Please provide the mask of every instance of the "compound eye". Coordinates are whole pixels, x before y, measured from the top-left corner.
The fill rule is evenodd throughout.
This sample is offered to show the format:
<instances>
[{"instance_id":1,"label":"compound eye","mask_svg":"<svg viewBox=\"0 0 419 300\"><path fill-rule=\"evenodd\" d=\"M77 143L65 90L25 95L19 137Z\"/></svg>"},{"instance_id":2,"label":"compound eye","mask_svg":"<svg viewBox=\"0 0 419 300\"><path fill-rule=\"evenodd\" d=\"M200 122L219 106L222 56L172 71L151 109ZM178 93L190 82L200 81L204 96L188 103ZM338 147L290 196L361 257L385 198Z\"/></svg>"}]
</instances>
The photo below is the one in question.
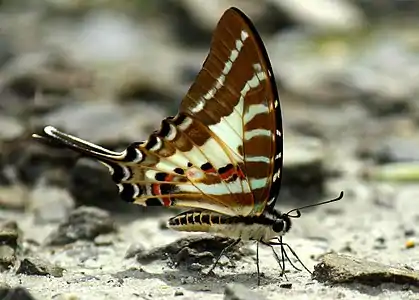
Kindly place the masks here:
<instances>
[{"instance_id":1,"label":"compound eye","mask_svg":"<svg viewBox=\"0 0 419 300\"><path fill-rule=\"evenodd\" d=\"M285 223L283 220L277 220L273 225L272 227L273 231L278 233L283 231Z\"/></svg>"}]
</instances>

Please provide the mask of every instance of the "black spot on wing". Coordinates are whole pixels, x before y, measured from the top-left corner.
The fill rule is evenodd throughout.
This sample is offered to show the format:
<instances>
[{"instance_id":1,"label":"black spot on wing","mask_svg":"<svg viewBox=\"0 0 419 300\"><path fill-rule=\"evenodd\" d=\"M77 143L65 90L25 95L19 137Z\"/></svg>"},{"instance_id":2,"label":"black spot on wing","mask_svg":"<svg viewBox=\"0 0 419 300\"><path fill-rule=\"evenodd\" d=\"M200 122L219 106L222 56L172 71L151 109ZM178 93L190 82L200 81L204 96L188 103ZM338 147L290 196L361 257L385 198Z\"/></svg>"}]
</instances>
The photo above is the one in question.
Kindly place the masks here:
<instances>
[{"instance_id":1,"label":"black spot on wing","mask_svg":"<svg viewBox=\"0 0 419 300\"><path fill-rule=\"evenodd\" d=\"M206 171L207 171L213 168L212 164L208 162L204 163L201 167L201 170Z\"/></svg>"},{"instance_id":2,"label":"black spot on wing","mask_svg":"<svg viewBox=\"0 0 419 300\"><path fill-rule=\"evenodd\" d=\"M123 160L125 162L132 162L138 160L138 156L141 155L142 155L141 159L138 161L140 162L143 160L144 156L140 149L139 151L139 146L143 144L142 142L135 142L137 143L132 143L131 145L127 147L126 152L126 154ZM137 153L140 152L141 154Z\"/></svg>"},{"instance_id":3,"label":"black spot on wing","mask_svg":"<svg viewBox=\"0 0 419 300\"><path fill-rule=\"evenodd\" d=\"M162 203L159 199L155 198L149 198L145 201L147 207L148 206L162 206Z\"/></svg>"},{"instance_id":4,"label":"black spot on wing","mask_svg":"<svg viewBox=\"0 0 419 300\"><path fill-rule=\"evenodd\" d=\"M153 133L149 138L145 146L146 149L149 150L154 147L157 143L158 142L157 138Z\"/></svg>"},{"instance_id":5,"label":"black spot on wing","mask_svg":"<svg viewBox=\"0 0 419 300\"><path fill-rule=\"evenodd\" d=\"M165 181L167 174L168 173L160 172L158 173L156 173L155 178L158 181Z\"/></svg>"},{"instance_id":6,"label":"black spot on wing","mask_svg":"<svg viewBox=\"0 0 419 300\"><path fill-rule=\"evenodd\" d=\"M178 126L183 123L186 118L187 117L183 114L180 114L176 115L172 120L174 125Z\"/></svg>"},{"instance_id":7,"label":"black spot on wing","mask_svg":"<svg viewBox=\"0 0 419 300\"><path fill-rule=\"evenodd\" d=\"M157 133L157 135L163 138L168 136L167 135L169 134L170 130L170 125L167 120L168 119L166 119L162 121L160 130Z\"/></svg>"},{"instance_id":8,"label":"black spot on wing","mask_svg":"<svg viewBox=\"0 0 419 300\"><path fill-rule=\"evenodd\" d=\"M174 192L174 186L171 184L161 184L160 186L160 190L162 195L166 195L170 194Z\"/></svg>"},{"instance_id":9,"label":"black spot on wing","mask_svg":"<svg viewBox=\"0 0 419 300\"><path fill-rule=\"evenodd\" d=\"M219 174L223 174L223 173L227 172L233 168L235 167L230 163L231 164L228 164L224 167L219 168L218 172Z\"/></svg>"},{"instance_id":10,"label":"black spot on wing","mask_svg":"<svg viewBox=\"0 0 419 300\"><path fill-rule=\"evenodd\" d=\"M181 168L176 168L175 167L174 172L180 175L184 175L184 170Z\"/></svg>"},{"instance_id":11,"label":"black spot on wing","mask_svg":"<svg viewBox=\"0 0 419 300\"><path fill-rule=\"evenodd\" d=\"M126 201L127 202L133 202L134 200L133 196L134 196L135 191L133 186L134 185L130 184L123 183L122 185L122 189L119 194L122 200Z\"/></svg>"},{"instance_id":12,"label":"black spot on wing","mask_svg":"<svg viewBox=\"0 0 419 300\"><path fill-rule=\"evenodd\" d=\"M123 167L115 163L107 162L105 163L111 168L113 172L112 176L112 180L117 183L120 183L124 175Z\"/></svg>"}]
</instances>

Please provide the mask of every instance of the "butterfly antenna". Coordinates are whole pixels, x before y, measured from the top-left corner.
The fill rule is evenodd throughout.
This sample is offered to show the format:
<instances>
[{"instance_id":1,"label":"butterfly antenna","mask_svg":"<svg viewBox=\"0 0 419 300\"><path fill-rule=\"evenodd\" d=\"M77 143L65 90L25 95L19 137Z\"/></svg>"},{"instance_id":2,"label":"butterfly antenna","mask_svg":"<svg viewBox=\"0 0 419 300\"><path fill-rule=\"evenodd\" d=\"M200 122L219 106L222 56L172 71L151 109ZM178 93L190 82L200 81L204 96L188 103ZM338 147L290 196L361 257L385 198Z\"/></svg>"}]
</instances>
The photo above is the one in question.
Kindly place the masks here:
<instances>
[{"instance_id":1,"label":"butterfly antenna","mask_svg":"<svg viewBox=\"0 0 419 300\"><path fill-rule=\"evenodd\" d=\"M317 203L308 205L293 209L289 211L284 215L286 215L293 218L298 218L302 215L301 214L300 210L308 208L322 205L338 201L342 199L345 192L341 191L339 196L333 199ZM294 212L296 212L296 215L292 215L290 214Z\"/></svg>"}]
</instances>

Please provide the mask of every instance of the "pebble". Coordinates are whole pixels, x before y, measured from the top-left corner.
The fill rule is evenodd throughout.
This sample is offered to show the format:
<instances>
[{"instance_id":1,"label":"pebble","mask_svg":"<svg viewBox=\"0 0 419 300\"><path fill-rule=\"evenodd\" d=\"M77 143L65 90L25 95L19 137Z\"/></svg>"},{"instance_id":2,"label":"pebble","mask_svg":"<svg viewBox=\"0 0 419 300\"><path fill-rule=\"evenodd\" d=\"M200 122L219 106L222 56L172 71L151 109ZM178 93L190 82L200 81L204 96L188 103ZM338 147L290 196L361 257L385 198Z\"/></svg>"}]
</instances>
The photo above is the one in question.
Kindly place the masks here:
<instances>
[{"instance_id":1,"label":"pebble","mask_svg":"<svg viewBox=\"0 0 419 300\"><path fill-rule=\"evenodd\" d=\"M212 264L214 259L220 254L223 249L234 241L229 238L207 234L191 236L181 238L169 244L151 249L138 254L136 259L141 263L149 263L153 261L168 257L170 262L174 262L176 266L189 268L193 263L196 263L207 266ZM236 258L239 259L243 255L240 251L239 244L228 252L231 254L237 254Z\"/></svg>"},{"instance_id":2,"label":"pebble","mask_svg":"<svg viewBox=\"0 0 419 300\"><path fill-rule=\"evenodd\" d=\"M37 258L24 258L21 262L15 274L38 275L44 276L49 275L56 277L62 277L64 269L56 265L50 263L44 260Z\"/></svg>"},{"instance_id":3,"label":"pebble","mask_svg":"<svg viewBox=\"0 0 419 300\"><path fill-rule=\"evenodd\" d=\"M46 245L64 245L80 240L94 240L98 235L115 232L116 228L113 220L108 212L98 208L94 207L81 206L71 212L68 218L64 222L59 225L58 229L51 233L47 238Z\"/></svg>"},{"instance_id":4,"label":"pebble","mask_svg":"<svg viewBox=\"0 0 419 300\"><path fill-rule=\"evenodd\" d=\"M251 290L245 286L241 284L236 283L234 284L228 284L225 289L224 294L224 300L265 300L268 298L266 298L259 293L257 293Z\"/></svg>"},{"instance_id":5,"label":"pebble","mask_svg":"<svg viewBox=\"0 0 419 300\"><path fill-rule=\"evenodd\" d=\"M135 257L137 254L142 253L145 251L145 248L143 244L138 242L134 242L136 243L131 244L127 250L125 254L125 259L127 259Z\"/></svg>"},{"instance_id":6,"label":"pebble","mask_svg":"<svg viewBox=\"0 0 419 300\"><path fill-rule=\"evenodd\" d=\"M367 285L375 286L384 283L393 283L401 285L405 285L406 284L419 287L419 272L398 267L390 266L384 264L363 259L347 255L332 253L330 253L323 256L321 262L314 267L313 278L320 282L326 282L334 284L339 283L348 283L355 282Z\"/></svg>"},{"instance_id":7,"label":"pebble","mask_svg":"<svg viewBox=\"0 0 419 300\"><path fill-rule=\"evenodd\" d=\"M30 204L30 209L35 217L35 221L40 224L51 223L56 223L60 222L68 217L70 213L74 208L75 204L73 199L67 190L61 188L53 187L38 186L30 193L29 200Z\"/></svg>"},{"instance_id":8,"label":"pebble","mask_svg":"<svg viewBox=\"0 0 419 300\"><path fill-rule=\"evenodd\" d=\"M0 286L0 299L9 300L37 300L30 293L26 288L20 287L13 288L7 287L2 286L1 288Z\"/></svg>"},{"instance_id":9,"label":"pebble","mask_svg":"<svg viewBox=\"0 0 419 300\"><path fill-rule=\"evenodd\" d=\"M0 269L4 270L10 268L15 264L16 260L16 251L18 247L20 231L16 222L12 221L7 221L0 224Z\"/></svg>"}]
</instances>

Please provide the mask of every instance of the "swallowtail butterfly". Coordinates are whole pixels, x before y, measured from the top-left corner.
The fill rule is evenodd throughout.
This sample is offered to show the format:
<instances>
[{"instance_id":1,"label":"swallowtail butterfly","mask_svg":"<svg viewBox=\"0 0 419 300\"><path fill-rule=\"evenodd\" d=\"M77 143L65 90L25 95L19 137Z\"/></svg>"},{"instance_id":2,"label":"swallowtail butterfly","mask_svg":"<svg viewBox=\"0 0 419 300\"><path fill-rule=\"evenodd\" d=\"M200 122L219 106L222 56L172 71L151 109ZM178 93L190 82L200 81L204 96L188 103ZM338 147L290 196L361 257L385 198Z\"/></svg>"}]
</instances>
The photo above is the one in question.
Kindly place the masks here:
<instances>
[{"instance_id":1,"label":"swallowtail butterfly","mask_svg":"<svg viewBox=\"0 0 419 300\"><path fill-rule=\"evenodd\" d=\"M299 210L292 210L298 214L282 213L274 208L280 187L283 158L283 134L280 104L273 71L262 41L255 28L246 15L236 8L230 8L222 16L213 34L210 51L201 70L180 105L177 116L163 119L160 129L152 133L146 141L133 143L120 153L112 151L57 130L51 126L45 127L43 133L34 137L47 139L72 149L86 156L94 158L108 166L113 179L118 186L120 197L126 201L146 206L182 207L191 209L169 219L168 226L174 230L208 232L236 238L235 245L241 240L255 240L268 246L281 245L282 260L274 253L284 273L284 259L288 258L281 237L291 229L291 217L299 217Z\"/></svg>"}]
</instances>

